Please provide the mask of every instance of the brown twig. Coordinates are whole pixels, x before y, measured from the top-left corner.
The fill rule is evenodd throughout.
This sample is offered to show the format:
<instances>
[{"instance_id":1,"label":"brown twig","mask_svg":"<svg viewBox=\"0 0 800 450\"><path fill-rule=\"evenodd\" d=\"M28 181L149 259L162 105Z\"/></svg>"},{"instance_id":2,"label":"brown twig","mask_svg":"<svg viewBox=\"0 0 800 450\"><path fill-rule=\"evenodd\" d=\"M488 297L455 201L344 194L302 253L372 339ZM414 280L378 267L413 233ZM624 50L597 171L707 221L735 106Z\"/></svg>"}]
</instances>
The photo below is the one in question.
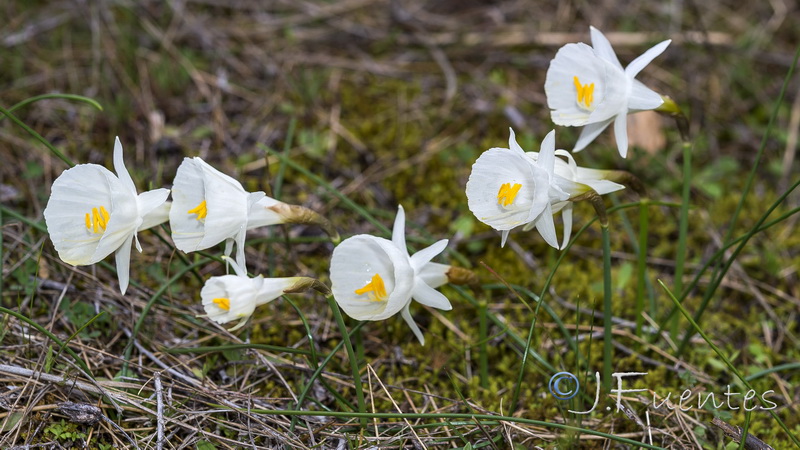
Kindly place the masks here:
<instances>
[{"instance_id":1,"label":"brown twig","mask_svg":"<svg viewBox=\"0 0 800 450\"><path fill-rule=\"evenodd\" d=\"M742 430L740 427L729 424L720 419L715 416L711 423L722 430L726 435L738 443L741 442L742 434ZM774 450L773 448L751 434L748 433L745 440L744 447L747 450Z\"/></svg>"}]
</instances>

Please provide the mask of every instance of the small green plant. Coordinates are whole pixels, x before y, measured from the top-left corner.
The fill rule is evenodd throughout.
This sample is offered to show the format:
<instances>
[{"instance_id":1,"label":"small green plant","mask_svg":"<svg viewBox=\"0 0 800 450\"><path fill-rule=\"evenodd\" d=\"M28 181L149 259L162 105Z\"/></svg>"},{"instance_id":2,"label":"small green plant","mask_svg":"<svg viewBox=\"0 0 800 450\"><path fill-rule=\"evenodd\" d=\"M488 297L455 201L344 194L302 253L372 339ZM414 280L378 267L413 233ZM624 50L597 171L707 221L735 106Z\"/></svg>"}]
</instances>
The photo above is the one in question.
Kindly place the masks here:
<instances>
[{"instance_id":1,"label":"small green plant","mask_svg":"<svg viewBox=\"0 0 800 450\"><path fill-rule=\"evenodd\" d=\"M87 434L79 430L76 424L61 419L59 422L52 423L47 427L45 429L45 434L51 434L56 440L73 441L87 439Z\"/></svg>"}]
</instances>

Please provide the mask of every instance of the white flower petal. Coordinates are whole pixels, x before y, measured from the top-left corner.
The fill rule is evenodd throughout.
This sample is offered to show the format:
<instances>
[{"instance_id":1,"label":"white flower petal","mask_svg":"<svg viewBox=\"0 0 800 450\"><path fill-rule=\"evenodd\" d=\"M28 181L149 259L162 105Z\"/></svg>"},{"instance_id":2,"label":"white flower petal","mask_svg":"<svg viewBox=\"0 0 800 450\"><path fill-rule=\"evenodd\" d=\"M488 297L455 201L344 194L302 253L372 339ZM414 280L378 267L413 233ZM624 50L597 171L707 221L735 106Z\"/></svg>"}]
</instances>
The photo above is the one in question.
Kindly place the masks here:
<instances>
[{"instance_id":1,"label":"white flower petal","mask_svg":"<svg viewBox=\"0 0 800 450\"><path fill-rule=\"evenodd\" d=\"M571 232L573 221L573 206L571 202L567 202L567 204L563 207L562 214L564 229L564 235L562 243L560 249L564 249L567 245L571 236Z\"/></svg>"},{"instance_id":2,"label":"white flower petal","mask_svg":"<svg viewBox=\"0 0 800 450\"><path fill-rule=\"evenodd\" d=\"M285 218L270 208L271 207L280 204L281 202L265 195L261 198L250 207L248 214L247 226L246 227L248 230L264 226L285 223Z\"/></svg>"},{"instance_id":3,"label":"white flower petal","mask_svg":"<svg viewBox=\"0 0 800 450\"><path fill-rule=\"evenodd\" d=\"M117 136L115 139L115 144L113 154L113 161L115 170L119 179L126 188L134 195L136 195L136 189L132 179L125 166L123 156L123 151L121 143Z\"/></svg>"},{"instance_id":4,"label":"white flower petal","mask_svg":"<svg viewBox=\"0 0 800 450\"><path fill-rule=\"evenodd\" d=\"M415 272L417 273L436 256L443 252L446 248L448 243L448 239L443 239L422 250L419 251L410 257L410 263Z\"/></svg>"},{"instance_id":5,"label":"white flower petal","mask_svg":"<svg viewBox=\"0 0 800 450\"><path fill-rule=\"evenodd\" d=\"M394 315L410 302L414 281L414 272L409 263L409 259L405 252L401 252L392 241L367 235L357 235L345 240L334 249L331 261L330 275L333 295L338 304L349 316L359 320L382 320ZM376 274L379 276L384 285L387 296L383 301L370 299L368 293L356 294L356 290L361 290L372 282Z\"/></svg>"},{"instance_id":6,"label":"white flower petal","mask_svg":"<svg viewBox=\"0 0 800 450\"><path fill-rule=\"evenodd\" d=\"M408 304L402 310L401 314L403 318L411 329L414 334L417 338L422 346L424 346L425 342L424 336L411 315Z\"/></svg>"},{"instance_id":7,"label":"white flower petal","mask_svg":"<svg viewBox=\"0 0 800 450\"><path fill-rule=\"evenodd\" d=\"M185 158L177 170L172 189L173 204L169 216L172 239L178 249L185 252L200 250L200 244L203 238L205 229L205 219L199 219L199 215L187 212L198 207L205 199L205 185L203 179L203 171L198 161L194 158Z\"/></svg>"},{"instance_id":8,"label":"white flower petal","mask_svg":"<svg viewBox=\"0 0 800 450\"><path fill-rule=\"evenodd\" d=\"M439 287L449 282L447 274L451 266L444 264L429 262L417 271L417 277L423 280L428 285L433 288Z\"/></svg>"},{"instance_id":9,"label":"white flower petal","mask_svg":"<svg viewBox=\"0 0 800 450\"><path fill-rule=\"evenodd\" d=\"M402 205L398 205L398 209L393 226L392 237L392 241L403 253L408 254L405 237L405 214Z\"/></svg>"},{"instance_id":10,"label":"white flower petal","mask_svg":"<svg viewBox=\"0 0 800 450\"><path fill-rule=\"evenodd\" d=\"M555 130L551 130L545 137L542 142L540 147L540 151L536 160L537 165L547 171L547 172L552 174L554 172L555 158Z\"/></svg>"},{"instance_id":11,"label":"white flower petal","mask_svg":"<svg viewBox=\"0 0 800 450\"><path fill-rule=\"evenodd\" d=\"M286 290L292 288L301 277L285 277L283 278L263 278L256 295L256 305L259 306L270 302L283 295ZM261 278L260 274L258 278Z\"/></svg>"},{"instance_id":12,"label":"white flower petal","mask_svg":"<svg viewBox=\"0 0 800 450\"><path fill-rule=\"evenodd\" d=\"M593 26L590 26L590 32L592 44L592 47L598 56L612 63L622 70L622 66L617 57L610 43L603 33Z\"/></svg>"},{"instance_id":13,"label":"white flower petal","mask_svg":"<svg viewBox=\"0 0 800 450\"><path fill-rule=\"evenodd\" d=\"M510 230L504 230L502 231L501 232L501 248L503 248L507 240L510 233Z\"/></svg>"},{"instance_id":14,"label":"white flower petal","mask_svg":"<svg viewBox=\"0 0 800 450\"><path fill-rule=\"evenodd\" d=\"M548 203L545 209L535 222L537 230L545 241L554 248L559 248L555 227L551 205Z\"/></svg>"},{"instance_id":15,"label":"white flower petal","mask_svg":"<svg viewBox=\"0 0 800 450\"><path fill-rule=\"evenodd\" d=\"M165 201L147 213L143 215L142 222L137 230L138 231L142 231L159 225L169 221L169 214L171 209L172 203L171 201Z\"/></svg>"},{"instance_id":16,"label":"white flower petal","mask_svg":"<svg viewBox=\"0 0 800 450\"><path fill-rule=\"evenodd\" d=\"M469 208L480 221L499 231L510 230L527 222L530 215L535 215L543 209L544 204L534 202L537 192L537 181L541 182L541 173L535 172L536 168L526 156L506 149L493 148L484 152L474 164L466 188L466 192ZM521 185L512 202L507 205L501 204L497 196L505 184L509 186Z\"/></svg>"},{"instance_id":17,"label":"white flower petal","mask_svg":"<svg viewBox=\"0 0 800 450\"><path fill-rule=\"evenodd\" d=\"M631 80L643 69L658 56L665 51L671 42L671 40L666 40L648 49L646 52L635 59L625 68L625 73Z\"/></svg>"},{"instance_id":18,"label":"white flower petal","mask_svg":"<svg viewBox=\"0 0 800 450\"><path fill-rule=\"evenodd\" d=\"M614 122L614 129L615 137L620 155L621 157L626 158L628 147L627 124L627 113L620 113L616 118Z\"/></svg>"},{"instance_id":19,"label":"white flower petal","mask_svg":"<svg viewBox=\"0 0 800 450\"><path fill-rule=\"evenodd\" d=\"M130 262L131 250L133 235L130 235L127 239L117 250L115 255L118 278L122 295L126 293L127 288L129 284Z\"/></svg>"},{"instance_id":20,"label":"white flower petal","mask_svg":"<svg viewBox=\"0 0 800 450\"><path fill-rule=\"evenodd\" d=\"M446 296L431 287L422 280L418 278L415 282L414 288L412 294L412 298L418 302L424 305L443 310L452 310L452 306Z\"/></svg>"},{"instance_id":21,"label":"white flower petal","mask_svg":"<svg viewBox=\"0 0 800 450\"><path fill-rule=\"evenodd\" d=\"M139 215L143 217L147 215L165 203L170 191L169 189L161 188L143 192L137 196L137 204Z\"/></svg>"},{"instance_id":22,"label":"white flower petal","mask_svg":"<svg viewBox=\"0 0 800 450\"><path fill-rule=\"evenodd\" d=\"M596 123L587 124L583 129L574 147L573 152L578 152L582 150L596 138L614 119L610 118L608 120Z\"/></svg>"},{"instance_id":23,"label":"white flower petal","mask_svg":"<svg viewBox=\"0 0 800 450\"><path fill-rule=\"evenodd\" d=\"M221 242L225 239L237 236L241 232L246 230L249 210L248 194L237 181L225 175L201 161L203 169L203 176L207 214L205 218L205 234L199 245L199 249L209 248Z\"/></svg>"},{"instance_id":24,"label":"white flower petal","mask_svg":"<svg viewBox=\"0 0 800 450\"><path fill-rule=\"evenodd\" d=\"M628 103L628 110L633 111L650 110L655 109L662 105L664 101L660 95L637 80L633 80L630 97Z\"/></svg>"}]
</instances>

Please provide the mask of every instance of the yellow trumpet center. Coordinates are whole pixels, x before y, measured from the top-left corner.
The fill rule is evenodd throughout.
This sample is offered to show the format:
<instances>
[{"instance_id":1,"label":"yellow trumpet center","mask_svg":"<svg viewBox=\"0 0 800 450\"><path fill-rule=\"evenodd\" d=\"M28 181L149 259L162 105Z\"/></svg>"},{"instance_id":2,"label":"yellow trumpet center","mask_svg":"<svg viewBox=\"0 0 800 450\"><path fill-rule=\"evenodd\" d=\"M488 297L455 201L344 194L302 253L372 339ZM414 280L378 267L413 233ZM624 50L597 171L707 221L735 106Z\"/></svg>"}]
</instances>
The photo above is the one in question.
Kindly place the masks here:
<instances>
[{"instance_id":1,"label":"yellow trumpet center","mask_svg":"<svg viewBox=\"0 0 800 450\"><path fill-rule=\"evenodd\" d=\"M513 184L509 183L504 183L500 188L497 195L498 204L504 206L508 206L513 203L522 185L518 183Z\"/></svg>"},{"instance_id":2,"label":"yellow trumpet center","mask_svg":"<svg viewBox=\"0 0 800 450\"><path fill-rule=\"evenodd\" d=\"M204 199L199 205L194 208L187 211L187 214L197 214L197 221L202 220L206 218L207 214L207 207L206 202Z\"/></svg>"},{"instance_id":3,"label":"yellow trumpet center","mask_svg":"<svg viewBox=\"0 0 800 450\"><path fill-rule=\"evenodd\" d=\"M221 309L225 311L229 311L230 309L230 300L227 298L215 298L211 301Z\"/></svg>"},{"instance_id":4,"label":"yellow trumpet center","mask_svg":"<svg viewBox=\"0 0 800 450\"><path fill-rule=\"evenodd\" d=\"M109 212L102 206L92 208L91 213L85 213L85 222L87 230L89 230L94 233L103 233L106 229L110 216Z\"/></svg>"},{"instance_id":5,"label":"yellow trumpet center","mask_svg":"<svg viewBox=\"0 0 800 450\"><path fill-rule=\"evenodd\" d=\"M385 301L388 296L384 283L384 282L379 274L374 274L370 282L360 289L355 290L355 294L360 295L367 294L370 301Z\"/></svg>"},{"instance_id":6,"label":"yellow trumpet center","mask_svg":"<svg viewBox=\"0 0 800 450\"><path fill-rule=\"evenodd\" d=\"M579 78L575 75L573 79L576 90L576 95L577 103L582 107L589 109L593 103L593 99L594 83L584 85L580 83Z\"/></svg>"}]
</instances>

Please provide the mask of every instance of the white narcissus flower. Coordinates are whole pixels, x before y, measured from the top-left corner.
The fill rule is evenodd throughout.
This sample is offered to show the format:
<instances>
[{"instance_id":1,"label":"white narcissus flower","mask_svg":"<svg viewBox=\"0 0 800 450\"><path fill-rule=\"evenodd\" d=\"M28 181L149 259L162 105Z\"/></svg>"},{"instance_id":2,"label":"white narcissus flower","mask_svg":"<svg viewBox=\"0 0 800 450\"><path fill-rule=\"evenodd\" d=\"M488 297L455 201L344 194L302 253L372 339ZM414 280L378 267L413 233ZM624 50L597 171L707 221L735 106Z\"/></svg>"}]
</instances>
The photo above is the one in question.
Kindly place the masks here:
<instances>
[{"instance_id":1,"label":"white narcissus flower","mask_svg":"<svg viewBox=\"0 0 800 450\"><path fill-rule=\"evenodd\" d=\"M247 229L248 214L252 206L266 197L264 192L248 193L237 180L217 170L198 157L184 159L178 168L174 181L172 191L173 202L169 215L173 241L178 249L187 253L209 248L225 241L225 256L230 255L233 243L237 245L236 263L241 267L245 267L244 243Z\"/></svg>"},{"instance_id":2,"label":"white narcissus flower","mask_svg":"<svg viewBox=\"0 0 800 450\"><path fill-rule=\"evenodd\" d=\"M225 241L225 255L230 256L234 242L237 248L236 261L241 268L245 266L244 242L247 230L269 225L285 223L303 223L320 225L334 240L338 240L338 235L329 222L318 214L304 207L287 204L266 196L264 192L247 193L238 181L214 168L198 157L184 159L177 171L172 190L173 203L169 213L169 218L173 241L178 249L187 253L209 248Z\"/></svg>"},{"instance_id":3,"label":"white narcissus flower","mask_svg":"<svg viewBox=\"0 0 800 450\"><path fill-rule=\"evenodd\" d=\"M94 164L77 165L63 172L52 185L50 198L44 212L47 228L56 250L63 261L73 265L89 265L99 262L114 251L121 293L125 294L129 281L130 255L132 243L142 252L136 233L154 224L144 218L154 212L161 210L169 193L169 189L157 189L137 194L136 188L124 164L121 142L116 137L113 158L116 175L104 167Z\"/></svg>"},{"instance_id":4,"label":"white narcissus flower","mask_svg":"<svg viewBox=\"0 0 800 450\"><path fill-rule=\"evenodd\" d=\"M316 280L306 277L264 278L261 274L251 279L244 269L224 255L223 257L234 270L235 274L212 277L206 281L201 291L202 303L208 318L218 323L222 324L237 320L241 322L228 331L234 331L242 327L253 313L256 307L266 304L286 293L293 292L298 292L315 284Z\"/></svg>"},{"instance_id":5,"label":"white narcissus flower","mask_svg":"<svg viewBox=\"0 0 800 450\"><path fill-rule=\"evenodd\" d=\"M539 152L524 152L516 141L514 132L510 129L509 149L493 148L484 152L474 164L466 188L469 208L479 220L502 233L501 246L505 243L511 229L522 226L524 231L536 228L548 244L556 248L565 248L571 234L572 218L572 201L575 197L593 190L602 195L625 187L606 179L612 172L578 167L569 153L563 150L555 150L555 130L548 133L542 142ZM560 211L564 214L565 236L560 247L557 240L553 215ZM567 161L555 156L567 156Z\"/></svg>"},{"instance_id":6,"label":"white narcissus flower","mask_svg":"<svg viewBox=\"0 0 800 450\"><path fill-rule=\"evenodd\" d=\"M410 256L405 241L405 217L403 207L399 206L393 229L392 240L361 234L346 239L335 248L332 256L330 274L334 298L347 315L358 320L383 320L400 313L422 345L425 341L422 333L414 321L409 310L412 299L424 305L444 310L452 309L450 302L444 295L434 289L448 282L450 266L430 262L432 258L439 254L446 248L448 240L442 240Z\"/></svg>"},{"instance_id":7,"label":"white narcissus flower","mask_svg":"<svg viewBox=\"0 0 800 450\"><path fill-rule=\"evenodd\" d=\"M581 43L570 43L561 48L551 62L546 75L545 90L553 122L565 126L585 126L573 151L580 151L595 139L613 121L616 141L620 155L626 158L628 143L626 124L627 114L639 111L656 109L664 103L662 97L634 78L648 64L665 50L672 40L663 41L651 48L623 68L609 42L603 34L594 27L590 27L592 46Z\"/></svg>"},{"instance_id":8,"label":"white narcissus flower","mask_svg":"<svg viewBox=\"0 0 800 450\"><path fill-rule=\"evenodd\" d=\"M572 187L572 183L554 174L555 156L555 140L554 131L550 132L542 142L538 160L534 162L525 153L516 141L514 131L510 128L509 148L493 148L484 152L474 164L466 188L468 206L477 219L502 233L501 246L504 245L511 230L519 226L535 226L546 241L551 245L558 248L553 217L552 205L567 200L570 194L564 190Z\"/></svg>"}]
</instances>

